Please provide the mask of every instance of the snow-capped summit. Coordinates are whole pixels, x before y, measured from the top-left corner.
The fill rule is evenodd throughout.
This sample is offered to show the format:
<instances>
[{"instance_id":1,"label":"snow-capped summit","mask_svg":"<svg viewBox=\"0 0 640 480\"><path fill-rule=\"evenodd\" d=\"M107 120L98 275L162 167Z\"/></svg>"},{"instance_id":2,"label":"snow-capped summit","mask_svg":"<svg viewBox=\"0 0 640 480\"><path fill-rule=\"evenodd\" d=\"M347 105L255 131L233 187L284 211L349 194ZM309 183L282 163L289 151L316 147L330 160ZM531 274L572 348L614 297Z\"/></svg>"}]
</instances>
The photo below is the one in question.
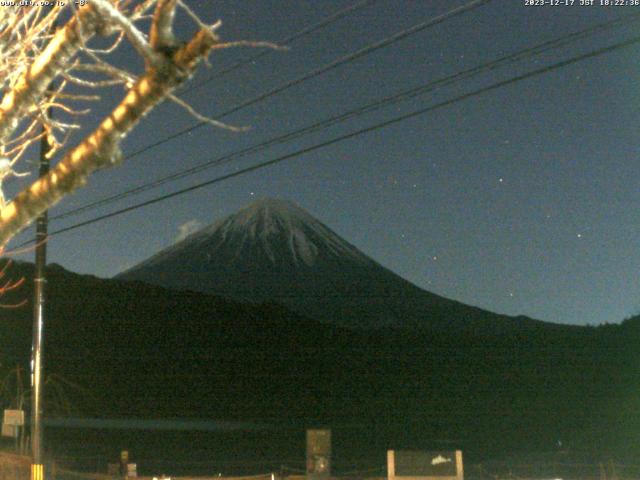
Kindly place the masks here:
<instances>
[{"instance_id":1,"label":"snow-capped summit","mask_svg":"<svg viewBox=\"0 0 640 480\"><path fill-rule=\"evenodd\" d=\"M258 200L215 226L214 230L218 230L225 242L231 242L237 248L235 258L244 253L242 247L249 243L262 250L272 264L287 262L297 265L302 263L311 267L322 256L348 257L357 262L367 263L369 259L297 205L289 201L268 198Z\"/></svg>"},{"instance_id":2,"label":"snow-capped summit","mask_svg":"<svg viewBox=\"0 0 640 480\"><path fill-rule=\"evenodd\" d=\"M118 276L122 278L139 277L137 273L171 262L178 271L201 271L207 265L217 264L230 265L245 265L247 269L259 268L263 263L265 267L291 268L310 267L331 259L344 261L346 259L364 265L375 263L355 247L344 240L300 207L292 202L278 199L264 198L256 201L235 213L199 231L192 234L133 268Z\"/></svg>"},{"instance_id":3,"label":"snow-capped summit","mask_svg":"<svg viewBox=\"0 0 640 480\"><path fill-rule=\"evenodd\" d=\"M296 204L283 200L267 198L258 200L237 212L195 233L117 276L125 280L137 280L172 288L207 292L254 303L270 302L281 303L295 311L313 318L353 326L377 327L387 325L401 326L440 325L481 318L487 312L452 301L423 290L403 279L374 261Z\"/></svg>"}]
</instances>

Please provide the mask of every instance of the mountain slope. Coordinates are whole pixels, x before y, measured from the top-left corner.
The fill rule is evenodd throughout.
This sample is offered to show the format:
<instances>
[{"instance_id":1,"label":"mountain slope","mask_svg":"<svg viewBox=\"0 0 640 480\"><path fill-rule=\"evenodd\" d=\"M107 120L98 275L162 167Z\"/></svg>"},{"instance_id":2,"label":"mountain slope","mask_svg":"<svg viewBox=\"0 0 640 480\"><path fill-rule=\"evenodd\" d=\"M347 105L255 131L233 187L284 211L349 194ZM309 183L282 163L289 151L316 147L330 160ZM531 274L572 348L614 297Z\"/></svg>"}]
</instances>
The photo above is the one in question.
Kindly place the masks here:
<instances>
[{"instance_id":1,"label":"mountain slope","mask_svg":"<svg viewBox=\"0 0 640 480\"><path fill-rule=\"evenodd\" d=\"M121 279L142 281L167 287L207 292L253 303L270 302L282 303L302 315L351 327L370 327L393 326L400 327L497 329L531 327L537 322L522 318L515 320L456 302L423 290L405 280L368 257L298 206L290 202L272 199L263 199L204 229L117 276Z\"/></svg>"},{"instance_id":2,"label":"mountain slope","mask_svg":"<svg viewBox=\"0 0 640 480\"><path fill-rule=\"evenodd\" d=\"M138 282L107 280L72 273L53 265L48 270L45 337L45 369L88 389L79 402L83 416L150 418L190 417L265 422L302 431L306 426L328 425L337 432L336 458L383 458L387 448L430 449L438 439L453 439L469 456L501 455L519 449L534 451L546 450L560 439L572 448L591 448L637 457L639 422L636 402L638 321L604 328L572 328L541 323L536 330L512 329L506 334L448 331L436 332L384 328L377 330L350 330L304 318L278 305L245 305L198 292L174 291ZM32 305L21 309L0 309L0 365L9 367L20 363L27 367L31 339ZM26 278L25 286L1 298L7 304L32 298L33 264L15 264L9 271L10 278ZM288 458L286 434L275 458ZM272 436L249 445L251 454ZM129 448L137 452L145 447L139 443ZM228 437L211 448L230 443Z\"/></svg>"}]
</instances>

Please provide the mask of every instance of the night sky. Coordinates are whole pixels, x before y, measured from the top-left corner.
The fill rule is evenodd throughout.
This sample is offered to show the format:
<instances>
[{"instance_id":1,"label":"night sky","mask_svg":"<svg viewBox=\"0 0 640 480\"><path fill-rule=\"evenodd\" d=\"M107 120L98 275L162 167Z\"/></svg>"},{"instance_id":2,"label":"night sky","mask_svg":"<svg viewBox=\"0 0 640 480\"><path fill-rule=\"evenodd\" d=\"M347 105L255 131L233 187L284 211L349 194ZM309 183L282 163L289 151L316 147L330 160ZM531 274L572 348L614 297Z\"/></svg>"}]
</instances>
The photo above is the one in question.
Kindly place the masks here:
<instances>
[{"instance_id":1,"label":"night sky","mask_svg":"<svg viewBox=\"0 0 640 480\"><path fill-rule=\"evenodd\" d=\"M426 290L499 313L522 314L547 321L577 324L615 323L640 312L639 156L640 92L640 43L479 95L454 104L209 187L50 238L48 259L73 271L109 277L172 244L181 234L211 223L261 197L280 197L297 203L372 258ZM621 16L640 14L640 6L579 6L525 6L525 0L496 0L320 75L225 118L229 123L252 126L250 132L234 133L205 126L126 161L120 168L95 174L88 186L50 211L52 216L126 189L221 156L396 93ZM197 88L184 87L180 95L204 114L214 115L357 50L467 2L463 1L379 0L291 44L289 51L273 52ZM83 214L51 222L51 231L366 127L536 69L634 37L640 21L589 36L577 42L333 126L329 128ZM226 40L250 39L279 41L357 2L353 0L310 1L256 0L217 1L193 0L188 2L207 22L222 19L221 37ZM168 103L155 110L124 143L125 156L198 121ZM218 71L259 52L240 48L212 54L210 69L202 68L191 84L200 84ZM106 104L86 120L90 127L123 92L117 89L104 93ZM12 193L32 180L19 178L7 186ZM9 244L14 247L34 235L32 228ZM115 61L125 65L135 58L124 51ZM181 17L179 30L186 39L189 23Z\"/></svg>"}]
</instances>

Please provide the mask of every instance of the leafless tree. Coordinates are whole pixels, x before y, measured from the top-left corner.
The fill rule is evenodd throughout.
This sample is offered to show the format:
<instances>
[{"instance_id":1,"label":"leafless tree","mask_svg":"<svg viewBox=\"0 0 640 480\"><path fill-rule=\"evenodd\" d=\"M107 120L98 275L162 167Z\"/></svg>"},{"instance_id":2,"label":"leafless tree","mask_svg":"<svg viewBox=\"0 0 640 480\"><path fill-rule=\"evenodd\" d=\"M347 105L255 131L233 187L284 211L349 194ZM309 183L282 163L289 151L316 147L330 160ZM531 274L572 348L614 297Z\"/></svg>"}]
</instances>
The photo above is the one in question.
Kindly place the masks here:
<instances>
[{"instance_id":1,"label":"leafless tree","mask_svg":"<svg viewBox=\"0 0 640 480\"><path fill-rule=\"evenodd\" d=\"M73 7L76 2L59 0L54 6L0 6L0 86L3 91L0 106L0 184L9 177L24 175L16 170L17 163L34 143L46 138L51 148L49 156L61 153L61 157L49 174L38 179L12 199L0 198L0 247L6 245L11 238L60 199L85 183L92 172L118 164L122 159L120 143L147 113L164 100L174 101L199 118L204 118L171 93L181 84L189 79L198 65L213 50L242 44L269 45L249 42L221 42L217 33L221 23L206 24L181 0L87 0L84 5ZM122 100L89 135L71 146L72 132L79 129L91 103L100 100L100 91L120 84L125 88ZM126 43L143 59L144 70L137 74L110 63L110 55ZM174 19L178 10L189 16L197 26L197 34L185 41L178 40L174 33ZM210 119L211 124L232 128Z\"/></svg>"}]
</instances>

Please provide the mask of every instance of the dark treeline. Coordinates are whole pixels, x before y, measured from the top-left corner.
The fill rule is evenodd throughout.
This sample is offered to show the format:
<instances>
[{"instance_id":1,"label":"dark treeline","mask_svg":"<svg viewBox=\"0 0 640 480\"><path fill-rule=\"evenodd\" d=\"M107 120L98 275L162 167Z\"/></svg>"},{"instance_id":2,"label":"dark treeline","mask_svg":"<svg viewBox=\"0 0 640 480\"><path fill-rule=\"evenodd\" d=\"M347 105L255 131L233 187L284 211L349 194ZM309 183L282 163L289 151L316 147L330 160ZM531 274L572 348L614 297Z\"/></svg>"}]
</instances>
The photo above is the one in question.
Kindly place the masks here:
<instances>
[{"instance_id":1,"label":"dark treeline","mask_svg":"<svg viewBox=\"0 0 640 480\"><path fill-rule=\"evenodd\" d=\"M296 429L324 424L336 430L337 451L359 458L391 448L463 448L470 459L500 458L516 452L547 452L557 450L588 456L594 461L604 458L632 459L638 452L640 425L638 394L640 316L618 325L576 327L514 320L512 328L480 329L455 321L450 329L425 327L410 329L352 330L302 317L276 304L246 305L196 292L177 292L143 284L81 276L52 265L49 269L45 361L47 374L57 374L87 390L69 392L76 416L99 417L165 418L188 417L266 422ZM1 358L3 367L28 366L31 337L31 305L16 309L0 309ZM32 265L15 264L10 275L28 279L24 287L3 297L5 304L31 296Z\"/></svg>"}]
</instances>

